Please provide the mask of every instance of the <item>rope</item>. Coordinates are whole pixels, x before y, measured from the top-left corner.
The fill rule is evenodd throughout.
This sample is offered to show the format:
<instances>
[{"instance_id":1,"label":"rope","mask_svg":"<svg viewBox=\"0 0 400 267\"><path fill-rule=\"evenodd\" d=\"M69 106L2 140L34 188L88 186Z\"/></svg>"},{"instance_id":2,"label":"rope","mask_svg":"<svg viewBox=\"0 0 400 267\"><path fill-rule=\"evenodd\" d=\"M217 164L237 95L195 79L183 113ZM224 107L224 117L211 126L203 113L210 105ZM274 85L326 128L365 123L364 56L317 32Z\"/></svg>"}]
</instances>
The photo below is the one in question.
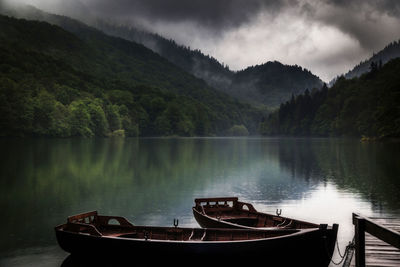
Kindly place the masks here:
<instances>
[{"instance_id":1,"label":"rope","mask_svg":"<svg viewBox=\"0 0 400 267\"><path fill-rule=\"evenodd\" d=\"M336 245L338 253L341 258L344 258L346 256L344 255L342 255L340 250L339 245L336 239ZM346 246L345 253L346 254L346 250L347 248Z\"/></svg>"},{"instance_id":2,"label":"rope","mask_svg":"<svg viewBox=\"0 0 400 267\"><path fill-rule=\"evenodd\" d=\"M346 247L344 254L342 255L339 248L338 242L336 239L336 245L339 256L341 258L339 262L332 261L334 260L331 257L331 261L334 265L338 265L342 264L342 263L346 257L349 252L350 249L354 247L354 239L353 237L353 241L349 242L349 243Z\"/></svg>"},{"instance_id":3,"label":"rope","mask_svg":"<svg viewBox=\"0 0 400 267\"><path fill-rule=\"evenodd\" d=\"M335 262L330 256L330 260L333 264L338 266L338 265L342 264L342 263L345 259L347 255L348 254L350 249L354 247L354 237L353 239L346 247L344 254L342 255L340 251L338 242L336 239L336 246L338 253L339 257L341 258L339 262ZM326 239L324 240L325 248L327 255L329 255L328 248L327 249Z\"/></svg>"}]
</instances>

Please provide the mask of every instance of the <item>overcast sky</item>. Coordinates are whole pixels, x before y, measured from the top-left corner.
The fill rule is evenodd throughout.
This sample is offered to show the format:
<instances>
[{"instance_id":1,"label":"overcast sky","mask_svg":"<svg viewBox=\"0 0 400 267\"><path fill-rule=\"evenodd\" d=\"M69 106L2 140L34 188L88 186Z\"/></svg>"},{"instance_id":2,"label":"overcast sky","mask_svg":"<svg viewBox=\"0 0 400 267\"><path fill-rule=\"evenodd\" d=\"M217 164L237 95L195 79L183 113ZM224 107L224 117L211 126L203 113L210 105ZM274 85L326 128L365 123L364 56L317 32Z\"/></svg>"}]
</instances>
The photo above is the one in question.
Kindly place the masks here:
<instances>
[{"instance_id":1,"label":"overcast sky","mask_svg":"<svg viewBox=\"0 0 400 267\"><path fill-rule=\"evenodd\" d=\"M174 39L179 43L198 49L226 64L233 70L243 69L249 66L275 60L288 64L297 64L310 70L326 82L336 76L346 72L359 62L371 56L373 52L377 52L389 43L400 38L400 1L396 0L232 0L12 0L12 1L27 2L45 10L80 18L94 16L142 26L165 37Z\"/></svg>"}]
</instances>

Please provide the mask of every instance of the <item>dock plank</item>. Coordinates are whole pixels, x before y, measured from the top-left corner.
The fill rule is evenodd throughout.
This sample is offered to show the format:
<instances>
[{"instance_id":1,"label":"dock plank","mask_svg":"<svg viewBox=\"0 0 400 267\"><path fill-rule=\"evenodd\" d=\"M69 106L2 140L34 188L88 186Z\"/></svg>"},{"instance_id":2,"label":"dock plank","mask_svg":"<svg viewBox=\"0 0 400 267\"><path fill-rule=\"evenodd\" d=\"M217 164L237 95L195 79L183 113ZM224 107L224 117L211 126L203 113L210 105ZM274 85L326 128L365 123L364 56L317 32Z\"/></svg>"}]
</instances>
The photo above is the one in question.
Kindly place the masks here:
<instances>
[{"instance_id":1,"label":"dock plank","mask_svg":"<svg viewBox=\"0 0 400 267\"><path fill-rule=\"evenodd\" d=\"M400 249L394 247L379 239L367 233L365 235L365 258L366 266L371 267L400 267ZM371 218L375 222L380 224L396 232L400 232L400 220L396 218ZM353 256L350 266L355 267L355 260Z\"/></svg>"}]
</instances>

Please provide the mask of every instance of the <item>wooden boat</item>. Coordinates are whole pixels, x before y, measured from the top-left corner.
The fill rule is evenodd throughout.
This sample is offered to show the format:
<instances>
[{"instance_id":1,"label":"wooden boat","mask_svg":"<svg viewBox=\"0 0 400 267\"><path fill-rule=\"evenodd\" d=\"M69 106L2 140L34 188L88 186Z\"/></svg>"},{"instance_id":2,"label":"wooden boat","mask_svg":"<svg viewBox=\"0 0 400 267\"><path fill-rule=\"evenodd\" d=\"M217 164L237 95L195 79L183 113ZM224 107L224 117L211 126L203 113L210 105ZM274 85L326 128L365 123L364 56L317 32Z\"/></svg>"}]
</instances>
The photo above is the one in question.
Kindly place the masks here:
<instances>
[{"instance_id":1,"label":"wooden boat","mask_svg":"<svg viewBox=\"0 0 400 267\"><path fill-rule=\"evenodd\" d=\"M252 204L238 201L238 197L220 197L218 198L199 198L195 199L195 205L192 209L195 218L201 227L208 228L228 228L249 229L260 228L299 229L319 228L318 224L307 222L285 217L281 217L278 211L276 215L258 212L253 206Z\"/></svg>"},{"instance_id":2,"label":"wooden boat","mask_svg":"<svg viewBox=\"0 0 400 267\"><path fill-rule=\"evenodd\" d=\"M135 226L123 217L113 216L103 216L95 211L68 217L67 223L55 227L56 237L61 248L74 255L98 259L98 255L106 255L112 261L124 259L132 263L144 260L169 262L184 265L201 262L208 263L222 262L220 263L256 262L263 261L268 266L293 266L297 264L308 266L328 266L334 249L337 229L331 230L323 225L319 228L301 229L276 229L270 230L248 229L217 229L145 226Z\"/></svg>"}]
</instances>

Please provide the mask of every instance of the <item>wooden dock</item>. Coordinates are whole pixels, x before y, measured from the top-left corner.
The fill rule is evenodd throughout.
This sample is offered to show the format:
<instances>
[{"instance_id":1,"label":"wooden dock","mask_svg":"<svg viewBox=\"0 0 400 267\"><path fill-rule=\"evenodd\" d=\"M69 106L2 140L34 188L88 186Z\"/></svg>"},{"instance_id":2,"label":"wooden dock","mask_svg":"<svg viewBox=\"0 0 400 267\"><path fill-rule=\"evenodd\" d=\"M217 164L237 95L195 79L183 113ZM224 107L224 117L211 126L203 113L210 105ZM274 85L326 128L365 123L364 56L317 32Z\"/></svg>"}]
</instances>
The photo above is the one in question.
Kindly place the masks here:
<instances>
[{"instance_id":1,"label":"wooden dock","mask_svg":"<svg viewBox=\"0 0 400 267\"><path fill-rule=\"evenodd\" d=\"M394 218L369 218L363 217L357 214L353 214L353 223L355 226L355 256L342 266L362 267L366 266L373 267L381 266L388 267L400 267L400 219Z\"/></svg>"}]
</instances>

